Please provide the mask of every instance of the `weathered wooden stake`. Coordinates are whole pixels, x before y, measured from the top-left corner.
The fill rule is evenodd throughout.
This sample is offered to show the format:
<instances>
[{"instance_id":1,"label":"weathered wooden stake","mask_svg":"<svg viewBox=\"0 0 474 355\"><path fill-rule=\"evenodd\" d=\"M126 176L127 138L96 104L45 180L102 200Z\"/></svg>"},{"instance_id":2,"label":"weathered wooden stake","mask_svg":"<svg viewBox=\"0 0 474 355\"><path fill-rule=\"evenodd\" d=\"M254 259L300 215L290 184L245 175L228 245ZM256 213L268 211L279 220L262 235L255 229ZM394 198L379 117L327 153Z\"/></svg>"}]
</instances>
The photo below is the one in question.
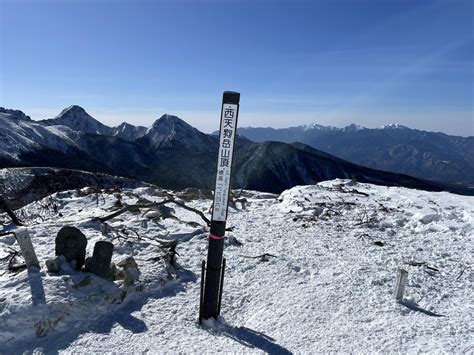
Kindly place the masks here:
<instances>
[{"instance_id":1,"label":"weathered wooden stake","mask_svg":"<svg viewBox=\"0 0 474 355\"><path fill-rule=\"evenodd\" d=\"M20 228L14 232L17 241L20 246L21 251L26 263L27 267L34 266L40 268L39 262L38 260L33 246L27 228Z\"/></svg>"},{"instance_id":2,"label":"weathered wooden stake","mask_svg":"<svg viewBox=\"0 0 474 355\"><path fill-rule=\"evenodd\" d=\"M402 269L398 269L397 277L396 282L394 293L394 296L395 300L399 302L403 300L403 296L407 280L408 273L406 270Z\"/></svg>"}]
</instances>

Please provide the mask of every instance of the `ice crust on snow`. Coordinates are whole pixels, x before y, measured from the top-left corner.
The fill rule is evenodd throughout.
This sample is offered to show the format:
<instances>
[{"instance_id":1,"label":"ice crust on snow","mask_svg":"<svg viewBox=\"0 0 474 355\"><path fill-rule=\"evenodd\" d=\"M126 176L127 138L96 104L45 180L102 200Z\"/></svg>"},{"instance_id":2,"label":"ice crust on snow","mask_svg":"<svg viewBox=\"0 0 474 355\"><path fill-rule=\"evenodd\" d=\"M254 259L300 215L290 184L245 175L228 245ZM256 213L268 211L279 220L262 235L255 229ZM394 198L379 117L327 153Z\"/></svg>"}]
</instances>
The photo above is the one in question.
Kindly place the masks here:
<instances>
[{"instance_id":1,"label":"ice crust on snow","mask_svg":"<svg viewBox=\"0 0 474 355\"><path fill-rule=\"evenodd\" d=\"M284 192L279 196L250 191L242 192L248 201L244 210L230 208L228 224L236 227L227 235L238 240L242 245L226 242L224 256L228 259L222 304L222 314L226 320L210 321L201 327L197 325L201 262L207 255L206 231L202 220L192 212L175 208L177 219L158 220L155 215L128 212L109 222L112 229L134 231L144 238L115 238L114 261L133 254L142 273L143 290L131 290L120 304L121 290L118 285L92 276L90 285L77 289L71 287L88 275L67 269L58 276L48 274L44 267L40 272L0 273L0 354L28 351L103 352L236 352L303 353L336 352L436 352L463 353L472 351L473 306L473 234L474 198L442 192L437 193L335 180L312 186L298 186ZM54 236L63 224L76 225L87 237L89 255L96 240L108 240L92 217L104 215L116 200L113 194L80 196L74 191L58 193L23 208L20 212L31 219L43 218L43 222L29 228L38 257L43 264L54 250ZM177 250L180 269L171 280L164 265L148 260L160 251L153 241L155 239L180 240ZM398 266L409 271L404 301L398 305L392 296ZM123 191L123 203L133 203L138 197L160 202L150 187ZM0 237L0 259L15 242L10 236ZM209 210L211 200L193 200L189 205L203 211ZM32 286L44 288L44 303L32 299ZM62 218L42 207L49 201L57 202ZM276 255L264 261L254 257L265 253ZM411 266L422 262L438 271L422 266Z\"/></svg>"}]
</instances>

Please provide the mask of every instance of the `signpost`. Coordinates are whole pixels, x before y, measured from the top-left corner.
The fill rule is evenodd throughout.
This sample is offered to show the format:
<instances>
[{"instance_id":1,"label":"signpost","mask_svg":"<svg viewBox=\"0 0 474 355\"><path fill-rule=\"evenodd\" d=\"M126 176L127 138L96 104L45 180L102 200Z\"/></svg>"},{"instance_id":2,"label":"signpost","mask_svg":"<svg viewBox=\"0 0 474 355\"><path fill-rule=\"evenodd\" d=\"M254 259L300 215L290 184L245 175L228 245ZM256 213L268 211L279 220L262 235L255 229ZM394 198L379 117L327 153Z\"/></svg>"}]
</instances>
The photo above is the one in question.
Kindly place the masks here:
<instances>
[{"instance_id":1,"label":"signpost","mask_svg":"<svg viewBox=\"0 0 474 355\"><path fill-rule=\"evenodd\" d=\"M203 270L201 288L200 311L199 322L203 319L218 318L220 311L220 303L222 295L224 270L225 266L225 258L223 261L223 251L227 214L234 146L239 109L240 93L226 91L223 95L221 114L219 148L217 160L217 167L212 216L209 238L209 244L207 264L203 262Z\"/></svg>"}]
</instances>

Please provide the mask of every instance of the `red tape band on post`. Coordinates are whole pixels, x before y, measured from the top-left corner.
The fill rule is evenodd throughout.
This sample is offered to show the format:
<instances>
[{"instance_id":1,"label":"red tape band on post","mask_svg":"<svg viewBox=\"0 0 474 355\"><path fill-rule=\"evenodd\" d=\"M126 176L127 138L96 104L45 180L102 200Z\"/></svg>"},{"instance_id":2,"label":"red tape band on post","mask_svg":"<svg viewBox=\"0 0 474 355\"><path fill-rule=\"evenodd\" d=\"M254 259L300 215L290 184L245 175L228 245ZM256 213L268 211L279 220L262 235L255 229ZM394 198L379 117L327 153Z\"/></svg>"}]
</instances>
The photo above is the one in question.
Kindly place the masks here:
<instances>
[{"instance_id":1,"label":"red tape band on post","mask_svg":"<svg viewBox=\"0 0 474 355\"><path fill-rule=\"evenodd\" d=\"M224 236L217 236L213 234L210 233L209 236L209 238L217 240L224 239Z\"/></svg>"}]
</instances>

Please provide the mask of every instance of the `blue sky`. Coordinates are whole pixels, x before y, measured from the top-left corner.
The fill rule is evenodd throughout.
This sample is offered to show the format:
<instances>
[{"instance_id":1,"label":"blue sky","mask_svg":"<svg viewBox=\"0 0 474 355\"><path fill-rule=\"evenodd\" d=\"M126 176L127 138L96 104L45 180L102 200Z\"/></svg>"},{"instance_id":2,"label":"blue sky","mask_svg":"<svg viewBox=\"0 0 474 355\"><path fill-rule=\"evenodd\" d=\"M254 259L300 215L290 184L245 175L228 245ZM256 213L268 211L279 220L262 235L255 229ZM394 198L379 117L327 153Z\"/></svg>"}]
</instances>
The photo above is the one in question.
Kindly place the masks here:
<instances>
[{"instance_id":1,"label":"blue sky","mask_svg":"<svg viewBox=\"0 0 474 355\"><path fill-rule=\"evenodd\" d=\"M326 125L342 126L352 123L373 127L394 122L417 128L463 135L474 135L474 35L473 30L474 2L469 0L427 0L239 1L63 0L0 0L0 106L19 109L36 119L52 117L71 104L82 105L91 115L111 126L125 121L148 126L163 113L176 114L203 131L209 132L217 128L221 96L224 90L241 91L240 126L262 126L285 127L314 122Z\"/></svg>"}]
</instances>

